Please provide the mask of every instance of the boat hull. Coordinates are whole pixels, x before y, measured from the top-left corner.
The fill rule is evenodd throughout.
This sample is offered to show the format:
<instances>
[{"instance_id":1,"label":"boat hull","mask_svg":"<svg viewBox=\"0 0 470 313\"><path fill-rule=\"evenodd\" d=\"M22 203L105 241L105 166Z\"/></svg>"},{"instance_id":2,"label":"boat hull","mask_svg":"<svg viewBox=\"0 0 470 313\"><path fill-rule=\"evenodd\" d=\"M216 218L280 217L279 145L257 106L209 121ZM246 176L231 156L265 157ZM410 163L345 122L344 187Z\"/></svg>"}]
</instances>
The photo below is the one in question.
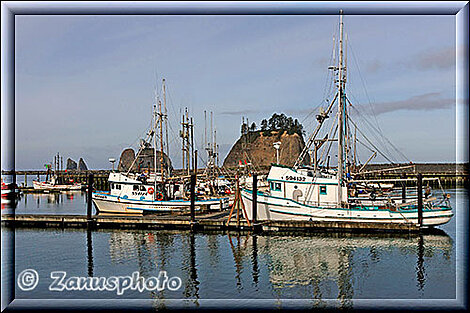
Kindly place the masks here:
<instances>
[{"instance_id":1,"label":"boat hull","mask_svg":"<svg viewBox=\"0 0 470 313\"><path fill-rule=\"evenodd\" d=\"M151 213L166 212L176 212L189 210L191 202L186 200L153 201L133 199L127 199L114 196L104 193L93 193L92 199L97 209L98 213L127 214L142 214L145 212ZM195 209L200 210L204 209L211 210L226 210L229 206L229 198L217 198L215 199L201 200L195 201Z\"/></svg>"},{"instance_id":2,"label":"boat hull","mask_svg":"<svg viewBox=\"0 0 470 313\"><path fill-rule=\"evenodd\" d=\"M66 185L58 184L53 184L45 182L43 182L33 181L33 187L34 189L43 190L81 190L84 186L80 184Z\"/></svg>"},{"instance_id":3,"label":"boat hull","mask_svg":"<svg viewBox=\"0 0 470 313\"><path fill-rule=\"evenodd\" d=\"M322 221L341 221L367 223L385 223L418 224L418 214L417 210L407 210L395 211L371 207L370 209L353 209L329 207L319 207L303 204L290 199L286 199L274 197L259 193L257 197L257 220L261 221L266 220L273 220ZM451 208L445 207L437 207L430 210L423 210L423 226L435 226L445 224L452 218L453 214ZM247 209L247 218L252 220L252 192L249 190L242 190L242 198Z\"/></svg>"}]
</instances>

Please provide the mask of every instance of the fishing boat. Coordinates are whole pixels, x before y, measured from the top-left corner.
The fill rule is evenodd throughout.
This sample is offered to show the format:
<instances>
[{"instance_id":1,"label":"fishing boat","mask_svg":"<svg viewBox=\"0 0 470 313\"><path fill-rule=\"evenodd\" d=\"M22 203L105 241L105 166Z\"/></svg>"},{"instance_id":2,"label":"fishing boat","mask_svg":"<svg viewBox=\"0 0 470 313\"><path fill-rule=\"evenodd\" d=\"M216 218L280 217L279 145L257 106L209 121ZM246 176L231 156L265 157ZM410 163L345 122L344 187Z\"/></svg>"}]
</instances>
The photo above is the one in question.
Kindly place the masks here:
<instances>
[{"instance_id":1,"label":"fishing boat","mask_svg":"<svg viewBox=\"0 0 470 313\"><path fill-rule=\"evenodd\" d=\"M341 11L339 25L339 41L336 48L338 52L337 66L329 66L335 85L333 101L329 101L326 109L320 109L316 119L318 123L295 163L291 166L272 164L268 176L269 190L265 192L257 191L257 220L287 220L348 222L353 223L399 223L418 224L425 227L445 224L452 218L453 214L449 201L449 195L442 190L442 196L429 197L429 192L423 196L418 179L400 179L392 180L364 178L365 167L378 151L374 151L365 164L359 166L356 161L357 124L352 119L349 113L349 108L354 107L346 94L347 65L345 61L346 56L343 49L344 35L343 16ZM241 192L244 204L251 208L253 198L253 191L245 187ZM335 104L338 112L324 138L320 131L331 115L336 115L333 111ZM313 164L309 166L301 165L312 146L313 148ZM403 195L399 197L392 193L395 184L403 184ZM405 184L414 182L417 186L412 197L407 193ZM330 154L338 160L335 168L329 166ZM319 160L328 156L327 166ZM252 219L252 210L247 210L247 218ZM332 143L337 144L337 151L332 152ZM366 136L360 132L364 137L369 142Z\"/></svg>"},{"instance_id":2,"label":"fishing boat","mask_svg":"<svg viewBox=\"0 0 470 313\"><path fill-rule=\"evenodd\" d=\"M1 183L1 203L4 204L8 204L17 203L18 199L19 191L15 183L5 183L2 178Z\"/></svg>"},{"instance_id":3,"label":"fishing boat","mask_svg":"<svg viewBox=\"0 0 470 313\"><path fill-rule=\"evenodd\" d=\"M33 180L33 188L37 190L52 191L76 191L81 190L86 188L86 185L75 181L71 178L66 175L67 170L63 171L63 159L58 152L54 157L53 164L51 163L45 164L46 170L46 176L44 181L40 181L39 174L37 180Z\"/></svg>"},{"instance_id":4,"label":"fishing boat","mask_svg":"<svg viewBox=\"0 0 470 313\"><path fill-rule=\"evenodd\" d=\"M68 191L81 190L86 186L82 184L77 182L70 181L67 183L59 183L59 180L57 176L53 175L52 176L49 180L43 181L33 180L33 188L36 189L42 190L63 191Z\"/></svg>"},{"instance_id":5,"label":"fishing boat","mask_svg":"<svg viewBox=\"0 0 470 313\"><path fill-rule=\"evenodd\" d=\"M111 172L108 179L110 186L110 192L96 191L92 193L92 199L99 213L128 214L142 214L168 212L178 212L190 210L191 202L188 195L189 189L189 175L181 176L172 176L172 171L165 159L164 152L166 148L168 159L168 145L164 141L163 124L167 125L167 113L165 91L165 79L162 84L163 98L163 104L158 95L156 95L156 102L153 106L152 125L145 138L141 142L140 148L132 164L126 172ZM227 209L229 205L229 197L196 197L194 210L198 211ZM147 172L135 173L131 172L135 163L146 149L153 149L153 171L149 168ZM157 136L159 140L159 148L157 151Z\"/></svg>"}]
</instances>

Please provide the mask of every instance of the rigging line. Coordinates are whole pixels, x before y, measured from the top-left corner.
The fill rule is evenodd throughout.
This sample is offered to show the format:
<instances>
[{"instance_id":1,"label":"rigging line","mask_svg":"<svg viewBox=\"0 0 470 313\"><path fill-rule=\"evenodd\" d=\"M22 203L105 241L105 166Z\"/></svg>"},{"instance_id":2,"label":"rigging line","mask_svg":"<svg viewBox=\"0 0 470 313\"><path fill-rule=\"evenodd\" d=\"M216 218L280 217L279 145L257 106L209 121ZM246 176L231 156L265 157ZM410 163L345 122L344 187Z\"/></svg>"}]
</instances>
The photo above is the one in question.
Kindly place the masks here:
<instances>
[{"instance_id":1,"label":"rigging line","mask_svg":"<svg viewBox=\"0 0 470 313\"><path fill-rule=\"evenodd\" d=\"M406 161L409 160L394 144L389 141L387 137L382 134L380 137L376 137L377 139L379 138L384 140L388 142L388 143L398 155ZM359 115L358 116L369 126L378 133L379 133L372 123L362 116L361 115L357 107L351 105L351 107L353 107ZM392 154L388 149L388 145L384 142L382 140L382 143L390 155L392 155ZM350 103L349 99L347 99L349 103ZM375 134L374 132L371 133Z\"/></svg>"},{"instance_id":2,"label":"rigging line","mask_svg":"<svg viewBox=\"0 0 470 313\"><path fill-rule=\"evenodd\" d=\"M328 133L327 132L328 139L332 138L333 139L336 134L338 126L336 123L332 123L331 127ZM330 141L329 144L323 145L325 146L321 148L321 153L319 158L320 160L322 159L324 154L327 149L326 148L327 146L331 146L333 143L333 141ZM333 127L336 125L333 135L333 137L330 137L333 131ZM334 120L338 119L337 118L338 112L336 112ZM329 152L329 149L328 150Z\"/></svg>"},{"instance_id":3,"label":"rigging line","mask_svg":"<svg viewBox=\"0 0 470 313\"><path fill-rule=\"evenodd\" d=\"M139 143L140 139L144 137L144 135L146 136L150 128L151 130L153 123L153 121L150 121L148 127L147 126L146 130L142 131L140 135L135 139L134 140L131 144L125 143L122 144L125 145L128 147L137 148L137 145ZM153 114L153 105L152 107L152 116ZM140 148L140 144L139 146L138 148Z\"/></svg>"},{"instance_id":4,"label":"rigging line","mask_svg":"<svg viewBox=\"0 0 470 313\"><path fill-rule=\"evenodd\" d=\"M374 136L378 143L380 143L391 156L392 154L388 148L388 147L385 141L384 142L385 137L381 131L382 130L379 130L369 121L364 117L360 116L362 118L370 125L370 127L374 129L375 131L376 132L372 132L374 135ZM351 95L354 98L356 103L360 103L355 96L354 93L351 92L347 94ZM368 115L374 115L374 117L377 124L377 120L374 114L376 114L372 111L370 112L373 113ZM355 107L356 110L359 115L361 115L358 108ZM349 99L348 100L351 105L352 105ZM383 137L378 137L380 135ZM377 133L377 135L376 136L375 133ZM370 107L370 102L369 105Z\"/></svg>"},{"instance_id":5,"label":"rigging line","mask_svg":"<svg viewBox=\"0 0 470 313\"><path fill-rule=\"evenodd\" d=\"M349 116L348 119L355 127L356 125L357 130L367 141L370 145L376 149L376 151L380 154L388 161L392 164L396 164L391 160L376 147L365 135L357 126L350 118Z\"/></svg>"},{"instance_id":6,"label":"rigging line","mask_svg":"<svg viewBox=\"0 0 470 313\"><path fill-rule=\"evenodd\" d=\"M325 80L323 91L322 100L301 120L301 124L305 124L303 123L312 115L316 113L319 108L327 98L331 98L332 93L336 93L336 90L331 90L333 89L334 79L332 72L333 71L328 70L327 73ZM331 51L329 60L329 64L333 64L335 61L335 53L336 45L335 43L333 44L333 48ZM338 29L335 26L335 30L333 38L334 41L337 36ZM327 87L329 81L329 85L327 89Z\"/></svg>"},{"instance_id":7,"label":"rigging line","mask_svg":"<svg viewBox=\"0 0 470 313\"><path fill-rule=\"evenodd\" d=\"M385 149L390 156L392 156L393 155L389 149L388 150L388 145L385 143L383 134L381 136L380 133L376 128L360 111L361 108L356 106L352 106L352 105L349 99L347 99L351 106L355 111L356 112L358 117L364 122L364 126L370 127L372 136L374 137L377 142L378 143ZM355 98L353 94L352 96Z\"/></svg>"},{"instance_id":8,"label":"rigging line","mask_svg":"<svg viewBox=\"0 0 470 313\"><path fill-rule=\"evenodd\" d=\"M357 128L357 129L370 144L383 156L390 162L393 164L394 162L390 160L390 156L388 157L379 149L374 145L372 143L365 135L361 132L359 127L357 127L357 126L350 118L350 120ZM371 151L374 151L367 146L358 139L356 139L357 141L361 143L367 148Z\"/></svg>"},{"instance_id":9,"label":"rigging line","mask_svg":"<svg viewBox=\"0 0 470 313\"><path fill-rule=\"evenodd\" d=\"M389 150L387 145L384 140L384 136L379 134L380 133L370 121L360 112L360 108L356 106L352 106L352 105L349 99L347 99L351 106L355 111L358 115L357 116L364 122L364 126L369 127L370 127L371 133L377 142L377 143L381 145L390 157L394 156L393 155L390 150Z\"/></svg>"},{"instance_id":10,"label":"rigging line","mask_svg":"<svg viewBox=\"0 0 470 313\"><path fill-rule=\"evenodd\" d=\"M367 89L365 85L365 81L360 70L354 51L351 44L349 43L350 48L352 52L355 63L358 70L359 75L361 79L365 93L369 103L370 108L372 112L380 134L385 138L386 138L383 133L379 123L378 123L376 115L372 105L371 102ZM409 158L404 158L407 159Z\"/></svg>"},{"instance_id":11,"label":"rigging line","mask_svg":"<svg viewBox=\"0 0 470 313\"><path fill-rule=\"evenodd\" d=\"M330 145L325 145L325 147L320 157L320 160L322 160L322 165L324 161L325 163L330 151L333 144L333 141L332 141L328 144ZM336 135L338 129L338 125L336 124L332 124L335 125L336 125L332 138L334 138ZM325 158L324 160L322 159L325 151L326 151ZM326 148L327 147L329 148Z\"/></svg>"},{"instance_id":12,"label":"rigging line","mask_svg":"<svg viewBox=\"0 0 470 313\"><path fill-rule=\"evenodd\" d=\"M366 148L371 152L375 152L376 151L372 149L363 142L360 140L356 138L357 143L358 142Z\"/></svg>"},{"instance_id":13,"label":"rigging line","mask_svg":"<svg viewBox=\"0 0 470 313\"><path fill-rule=\"evenodd\" d=\"M331 73L330 69L329 71L328 69L324 85L322 98L323 100L326 98L327 94L331 89L331 87L333 79L331 77L330 79ZM336 48L335 44L336 32L333 37L333 43L334 41L333 48L330 53L330 57L328 61L330 63L326 66L330 66L334 61L333 59L335 50ZM329 82L329 87L328 85ZM328 86L328 90L327 88Z\"/></svg>"}]
</instances>

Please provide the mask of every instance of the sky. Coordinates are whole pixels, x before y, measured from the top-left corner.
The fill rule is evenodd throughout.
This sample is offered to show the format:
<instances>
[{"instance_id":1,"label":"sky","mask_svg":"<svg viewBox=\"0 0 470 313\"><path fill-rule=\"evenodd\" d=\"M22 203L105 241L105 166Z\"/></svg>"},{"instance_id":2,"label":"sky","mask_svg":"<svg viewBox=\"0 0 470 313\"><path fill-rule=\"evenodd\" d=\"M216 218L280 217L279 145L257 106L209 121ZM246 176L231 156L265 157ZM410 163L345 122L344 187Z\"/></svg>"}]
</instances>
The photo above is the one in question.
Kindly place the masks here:
<instances>
[{"instance_id":1,"label":"sky","mask_svg":"<svg viewBox=\"0 0 470 313\"><path fill-rule=\"evenodd\" d=\"M308 135L316 125L314 116L331 95L327 93L330 61L339 18L333 15L287 16L85 16L15 16L16 169L40 169L59 152L64 158L83 159L91 169L109 169L109 157L118 159L122 150L128 147L136 148L150 126L156 86L161 88L161 78L166 79L169 114L170 156L175 167L181 167L179 128L180 114L186 106L194 119L196 148L202 153L204 130L204 111L213 111L221 161L239 137L242 116L257 123L277 112L292 116L302 122ZM411 162L454 162L456 158L456 106L463 101L456 99L456 49L455 16L403 16L345 15L344 20L348 41L348 96L355 107L374 123L391 143Z\"/></svg>"}]
</instances>

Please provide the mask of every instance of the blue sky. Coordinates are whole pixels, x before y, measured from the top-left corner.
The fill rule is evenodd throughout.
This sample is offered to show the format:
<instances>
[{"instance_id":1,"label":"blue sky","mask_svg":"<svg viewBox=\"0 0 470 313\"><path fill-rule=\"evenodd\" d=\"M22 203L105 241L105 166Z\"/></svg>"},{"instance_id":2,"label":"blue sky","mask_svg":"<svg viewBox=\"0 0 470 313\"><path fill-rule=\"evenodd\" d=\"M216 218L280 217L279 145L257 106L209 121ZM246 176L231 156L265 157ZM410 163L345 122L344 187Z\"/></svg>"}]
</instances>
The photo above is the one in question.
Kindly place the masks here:
<instances>
[{"instance_id":1,"label":"blue sky","mask_svg":"<svg viewBox=\"0 0 470 313\"><path fill-rule=\"evenodd\" d=\"M204 110L214 112L222 161L239 136L241 117L245 116L258 124L261 119L270 117L273 112L283 112L302 121L307 131L314 129L315 121L309 113L326 100L325 88L334 35L338 25L338 16L318 16L16 16L16 168L21 169L39 169L58 152L75 160L83 157L90 168L109 168L108 157L118 158L124 148L135 145L149 128L156 81L164 77L167 82L170 119L170 155L177 168L181 164L178 118L182 109L188 107L197 124L195 138L201 151L204 128ZM455 116L457 100L455 96L455 16L400 16L346 15L344 19L348 40L349 95L355 106L376 112L368 118L376 120L384 134L410 160L417 162L455 162Z\"/></svg>"}]
</instances>

